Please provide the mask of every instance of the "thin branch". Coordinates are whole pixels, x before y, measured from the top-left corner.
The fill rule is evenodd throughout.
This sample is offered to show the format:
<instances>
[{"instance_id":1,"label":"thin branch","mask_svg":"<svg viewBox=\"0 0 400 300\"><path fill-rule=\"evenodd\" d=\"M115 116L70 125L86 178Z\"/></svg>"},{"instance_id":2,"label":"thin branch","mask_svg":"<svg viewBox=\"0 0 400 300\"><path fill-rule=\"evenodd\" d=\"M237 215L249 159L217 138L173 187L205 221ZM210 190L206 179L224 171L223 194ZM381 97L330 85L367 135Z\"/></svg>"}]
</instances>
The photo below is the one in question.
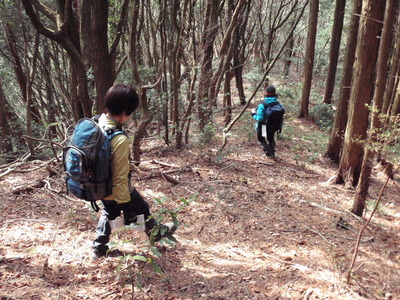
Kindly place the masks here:
<instances>
[{"instance_id":1,"label":"thin branch","mask_svg":"<svg viewBox=\"0 0 400 300\"><path fill-rule=\"evenodd\" d=\"M53 145L57 145L58 147L62 148L64 147L60 144L56 142L50 140L35 138L30 136L24 135L22 137L37 141L49 143Z\"/></svg>"},{"instance_id":2,"label":"thin branch","mask_svg":"<svg viewBox=\"0 0 400 300\"><path fill-rule=\"evenodd\" d=\"M370 215L369 219L367 221L360 229L356 243L353 256L347 275L347 285L348 283L349 285L352 272L358 253L358 251L362 235L364 231L367 227L371 221L372 218L375 213L382 198L383 194L384 191L387 185L390 178L388 176L384 184L381 189L377 202L376 202L373 210Z\"/></svg>"}]
</instances>

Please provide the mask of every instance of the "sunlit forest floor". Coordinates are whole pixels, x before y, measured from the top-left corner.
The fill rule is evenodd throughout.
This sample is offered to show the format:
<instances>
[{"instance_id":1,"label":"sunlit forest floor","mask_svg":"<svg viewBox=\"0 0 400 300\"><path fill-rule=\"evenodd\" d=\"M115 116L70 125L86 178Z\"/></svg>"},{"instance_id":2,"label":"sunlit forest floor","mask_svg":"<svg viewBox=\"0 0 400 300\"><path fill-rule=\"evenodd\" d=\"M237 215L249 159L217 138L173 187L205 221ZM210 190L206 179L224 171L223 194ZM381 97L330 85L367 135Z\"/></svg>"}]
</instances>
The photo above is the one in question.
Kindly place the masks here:
<instances>
[{"instance_id":1,"label":"sunlit forest floor","mask_svg":"<svg viewBox=\"0 0 400 300\"><path fill-rule=\"evenodd\" d=\"M0 180L0 233L0 299L9 299L400 299L400 191L399 176L389 183L378 211L363 236L350 284L344 282L351 261L361 221L350 214L354 190L344 186L327 184L328 179L335 173L337 166L322 156L322 140L328 138L310 122L303 120L287 120L284 131L277 143L277 160L270 160L264 156L251 128L251 121L244 117L234 129L224 152L216 153L220 144L220 132L215 131L214 146L199 145L193 137L190 146L180 150L166 146L161 138L151 135L142 142L142 162L133 176L134 184L150 203L153 211L160 209L154 199L164 199L167 209L177 208L182 198L193 202L178 215L181 224L175 236L179 243L175 246L159 247L163 257L153 259L164 272L162 276L147 265L142 270L123 262L117 254L92 262L90 245L93 239L98 216L85 201L65 197L61 162L49 161L33 161L20 168L27 170L38 169L23 173L12 173ZM140 231L124 230L113 235L112 240L125 255L136 255L146 249L146 235ZM371 211L385 179L378 169L373 169L367 214ZM142 274L142 290L132 284L135 272ZM173 184L165 180L160 172L166 172L180 183ZM350 226L344 229L338 222L340 218Z\"/></svg>"}]
</instances>

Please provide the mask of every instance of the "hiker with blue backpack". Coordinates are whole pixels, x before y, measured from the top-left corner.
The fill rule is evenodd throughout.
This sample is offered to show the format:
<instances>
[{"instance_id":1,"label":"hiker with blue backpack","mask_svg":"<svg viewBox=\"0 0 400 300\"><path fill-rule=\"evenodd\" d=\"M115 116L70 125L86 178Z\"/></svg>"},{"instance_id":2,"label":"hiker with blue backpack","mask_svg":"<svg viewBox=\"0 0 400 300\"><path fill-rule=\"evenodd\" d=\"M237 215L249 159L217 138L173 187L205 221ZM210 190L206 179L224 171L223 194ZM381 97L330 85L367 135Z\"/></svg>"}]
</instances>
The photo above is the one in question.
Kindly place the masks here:
<instances>
[{"instance_id":1,"label":"hiker with blue backpack","mask_svg":"<svg viewBox=\"0 0 400 300\"><path fill-rule=\"evenodd\" d=\"M283 123L283 117L285 110L282 106L277 99L276 88L272 85L268 85L264 91L264 100L253 110L251 114L253 119L257 121L256 125L257 134L257 138L261 145L267 157L275 158L275 143L274 136L276 132L280 133L282 129Z\"/></svg>"},{"instance_id":2,"label":"hiker with blue backpack","mask_svg":"<svg viewBox=\"0 0 400 300\"><path fill-rule=\"evenodd\" d=\"M149 205L132 185L130 170L130 142L121 125L128 120L139 105L139 97L133 88L123 84L119 84L111 87L105 95L106 113L91 119L87 118L82 119L76 124L74 132L69 143L64 149L64 161L67 177L67 187L69 191L79 198L90 201L95 211L99 210L95 200L101 200L103 208L96 230L96 238L93 244L93 259L106 255L109 249L108 245L112 231L110 221L117 219L123 211L124 224L129 225L137 222L137 215L144 215L146 234L155 242L165 236L173 233L176 229L173 223L157 224L155 219L151 217Z\"/></svg>"}]
</instances>

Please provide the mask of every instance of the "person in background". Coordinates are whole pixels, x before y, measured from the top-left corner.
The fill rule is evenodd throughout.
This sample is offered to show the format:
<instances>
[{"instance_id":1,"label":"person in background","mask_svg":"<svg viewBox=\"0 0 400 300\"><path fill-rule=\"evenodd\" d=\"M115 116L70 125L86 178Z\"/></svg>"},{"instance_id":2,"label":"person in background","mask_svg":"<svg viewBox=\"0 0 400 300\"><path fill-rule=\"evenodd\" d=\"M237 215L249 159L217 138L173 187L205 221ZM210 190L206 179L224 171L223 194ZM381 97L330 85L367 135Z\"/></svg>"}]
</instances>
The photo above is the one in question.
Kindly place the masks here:
<instances>
[{"instance_id":1,"label":"person in background","mask_svg":"<svg viewBox=\"0 0 400 300\"><path fill-rule=\"evenodd\" d=\"M251 114L253 119L257 121L256 125L257 138L261 145L267 157L275 158L275 142L274 138L275 132L281 132L283 124L283 116L285 112L283 107L277 99L276 88L272 85L268 85L264 91L264 100L253 110Z\"/></svg>"}]
</instances>

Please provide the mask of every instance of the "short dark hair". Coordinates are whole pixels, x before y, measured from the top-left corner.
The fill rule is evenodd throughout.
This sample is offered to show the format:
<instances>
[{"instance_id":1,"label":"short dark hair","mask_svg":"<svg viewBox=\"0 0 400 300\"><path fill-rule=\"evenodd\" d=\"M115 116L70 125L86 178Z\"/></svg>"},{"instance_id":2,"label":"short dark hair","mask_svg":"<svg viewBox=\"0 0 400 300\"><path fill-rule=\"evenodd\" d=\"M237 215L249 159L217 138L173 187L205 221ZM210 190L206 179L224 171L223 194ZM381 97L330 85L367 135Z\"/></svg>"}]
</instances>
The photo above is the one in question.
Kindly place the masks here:
<instances>
[{"instance_id":1,"label":"short dark hair","mask_svg":"<svg viewBox=\"0 0 400 300\"><path fill-rule=\"evenodd\" d=\"M272 95L270 96L274 95L272 96L276 95L276 90L274 86L272 85L268 85L265 89L265 94L268 95Z\"/></svg>"},{"instance_id":2,"label":"short dark hair","mask_svg":"<svg viewBox=\"0 0 400 300\"><path fill-rule=\"evenodd\" d=\"M131 87L124 84L119 84L111 87L107 92L105 98L105 103L107 111L113 115L117 116L121 116L125 113L128 116L132 114L139 106L139 98L135 90Z\"/></svg>"}]
</instances>

